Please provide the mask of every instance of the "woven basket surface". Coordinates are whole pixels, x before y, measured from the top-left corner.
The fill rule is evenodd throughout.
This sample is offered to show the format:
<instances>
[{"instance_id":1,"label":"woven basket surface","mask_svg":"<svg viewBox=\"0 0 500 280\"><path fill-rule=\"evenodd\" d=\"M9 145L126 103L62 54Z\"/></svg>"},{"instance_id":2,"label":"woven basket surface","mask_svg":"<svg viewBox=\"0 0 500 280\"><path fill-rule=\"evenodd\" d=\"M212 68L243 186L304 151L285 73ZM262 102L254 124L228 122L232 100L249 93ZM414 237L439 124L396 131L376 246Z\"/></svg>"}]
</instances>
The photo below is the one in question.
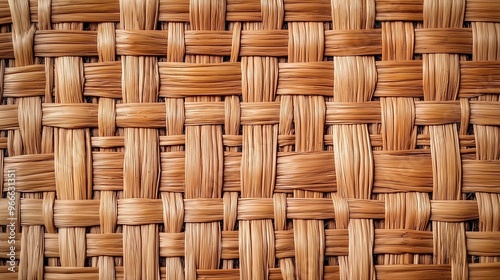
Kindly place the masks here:
<instances>
[{"instance_id":1,"label":"woven basket surface","mask_svg":"<svg viewBox=\"0 0 500 280\"><path fill-rule=\"evenodd\" d=\"M344 280L403 279L500 279L500 0L0 0L0 187L0 279L286 279L340 279Z\"/></svg>"}]
</instances>

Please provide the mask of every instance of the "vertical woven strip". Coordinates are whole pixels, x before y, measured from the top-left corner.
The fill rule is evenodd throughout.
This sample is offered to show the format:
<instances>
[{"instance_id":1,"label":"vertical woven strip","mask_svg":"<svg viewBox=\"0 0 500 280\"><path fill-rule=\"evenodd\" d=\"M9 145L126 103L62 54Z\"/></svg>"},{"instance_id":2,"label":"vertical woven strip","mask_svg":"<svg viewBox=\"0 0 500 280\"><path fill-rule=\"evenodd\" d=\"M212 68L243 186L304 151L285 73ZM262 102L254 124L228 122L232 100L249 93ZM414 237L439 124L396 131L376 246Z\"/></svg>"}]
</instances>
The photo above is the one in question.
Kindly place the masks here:
<instances>
[{"instance_id":1,"label":"vertical woven strip","mask_svg":"<svg viewBox=\"0 0 500 280\"><path fill-rule=\"evenodd\" d=\"M186 186L185 199L211 198L222 198L223 166L222 127L217 125L186 126ZM215 269L219 266L220 258L220 245L221 233L220 224L216 222L208 223L186 223L186 234L185 267L186 279L197 279L196 269ZM223 30L225 26L225 1L207 0L190 0L190 22L192 30ZM221 63L224 58L216 56L202 56L186 56L186 63ZM195 102L211 102L220 101L219 97L200 96L187 98L186 101Z\"/></svg>"},{"instance_id":2,"label":"vertical woven strip","mask_svg":"<svg viewBox=\"0 0 500 280\"><path fill-rule=\"evenodd\" d=\"M123 195L125 199L142 198L158 199L159 182L159 164L158 131L154 129L142 128L125 128L124 133L124 158ZM123 227L124 269L124 278L137 279L159 279L158 228L158 224L144 224L142 225L127 225ZM124 103L146 103L155 102L158 97L158 84L159 86L157 59L153 57L137 56L122 56L122 94ZM158 2L154 0L139 0L129 1L121 0L120 18L124 30L151 30L156 28L158 8Z\"/></svg>"},{"instance_id":3,"label":"vertical woven strip","mask_svg":"<svg viewBox=\"0 0 500 280\"><path fill-rule=\"evenodd\" d=\"M100 222L99 233L104 234L111 234L117 231L117 193L114 191L102 191L94 193L95 197L100 197ZM110 62L115 61L116 56L115 45L116 44L115 35L116 28L112 22L106 22L97 24L98 56L98 63L104 63L104 65L110 65ZM98 102L99 106L98 123L98 132L99 137L111 137L116 135L116 125L114 121L114 115L116 111L116 103L114 99L110 98L99 98ZM115 268L115 259L111 256L102 256L98 258L99 276L102 279L113 279L116 277ZM116 151L116 149L106 148L101 148L100 151L104 153L111 153ZM107 68L111 70L111 66Z\"/></svg>"},{"instance_id":4,"label":"vertical woven strip","mask_svg":"<svg viewBox=\"0 0 500 280\"><path fill-rule=\"evenodd\" d=\"M461 199L461 183L462 177L460 151L456 124L429 127L431 153L433 165L433 199L440 200ZM460 73L459 58L458 54L423 54L424 86L424 100L435 100L440 101L456 99L458 93ZM452 264L452 279L466 279L468 274L466 263L465 224L463 223L433 222L434 244L434 261L438 264ZM424 28L462 27L465 7L465 1L460 0L448 1L426 1L424 3Z\"/></svg>"},{"instance_id":5,"label":"vertical woven strip","mask_svg":"<svg viewBox=\"0 0 500 280\"><path fill-rule=\"evenodd\" d=\"M224 176L223 191L223 205L224 209L223 226L223 235L229 233L238 234L236 229L237 221L237 210L239 193L233 190L229 191L229 179ZM225 137L239 137L240 133L241 117L241 113L239 109L240 105L240 98L237 96L226 96L224 102L225 115L224 128ZM231 24L230 29L232 29L232 36L230 62L234 63L238 61L239 55L242 24L238 22ZM235 157L239 155L239 147L232 146L230 147L225 147L225 156ZM225 269L232 269L235 264L235 259L223 259L222 267ZM237 177L232 179L236 182L240 182L241 178Z\"/></svg>"},{"instance_id":6,"label":"vertical woven strip","mask_svg":"<svg viewBox=\"0 0 500 280\"><path fill-rule=\"evenodd\" d=\"M475 61L496 61L500 60L500 24L488 22L472 22L472 29L474 40L472 59ZM476 160L495 161L500 160L500 127L496 126L492 126L474 125L475 138L476 142ZM479 220L479 230L491 234L500 231L500 225L498 217L495 213L500 206L500 195L497 193L490 193L476 192L476 198L478 202ZM498 95L488 94L477 97L479 101L496 102L500 100ZM500 260L499 256L483 256L479 258L481 263L494 263Z\"/></svg>"},{"instance_id":7,"label":"vertical woven strip","mask_svg":"<svg viewBox=\"0 0 500 280\"><path fill-rule=\"evenodd\" d=\"M184 145L174 145L165 148L161 155L162 161L161 169L162 167L161 186L167 187L162 189L161 193L163 204L163 215L165 231L166 234L171 234L177 237L182 231L184 220L184 202L182 193L184 185L180 184L175 185L170 183L167 179L169 176L165 174L167 170L171 170L170 166L166 165L168 159L172 157L181 159L185 157L184 149ZM184 128L184 99L180 98L165 98L166 120L166 135L170 136L182 135ZM181 62L184 60L185 50L184 36L185 28L184 23L178 22L174 22L165 24L168 31L168 39L167 62ZM167 257L165 261L166 279L184 279L184 271L181 257ZM182 178L185 174L178 174ZM162 191L167 189L168 192Z\"/></svg>"},{"instance_id":8,"label":"vertical woven strip","mask_svg":"<svg viewBox=\"0 0 500 280\"><path fill-rule=\"evenodd\" d=\"M296 274L298 279L319 279L323 277L324 250L324 226L323 221L294 220L294 231L296 266ZM324 98L321 96L304 96L298 95L293 97L294 113L295 139L295 151L299 153L302 152L323 151L324 118L325 110ZM293 63L315 62L323 60L324 41L324 29L322 23L305 23L295 22L289 24L288 62ZM323 194L319 192L315 192L299 190L294 190L294 198L322 198ZM308 240L304 243L302 240Z\"/></svg>"},{"instance_id":9,"label":"vertical woven strip","mask_svg":"<svg viewBox=\"0 0 500 280\"><path fill-rule=\"evenodd\" d=\"M41 104L41 98L37 97L29 97L25 98L20 98L15 101L18 105L19 130L14 130L12 136L15 140L13 149L11 151L10 156L26 155L43 153L48 151L42 151ZM28 67L35 63L33 51L33 41L35 29L29 19L29 5L28 1L9 1L9 7L13 18L12 29L12 40L14 48L15 64L16 67ZM44 248L38 244L43 244L43 231L41 226L24 226L22 229L22 242L26 245L21 249L20 264L20 273L19 277L22 279L31 278L41 278L43 275L43 256ZM27 193L22 196L28 198L38 199L42 198L42 193ZM16 232L19 231L20 219L18 219Z\"/></svg>"},{"instance_id":10,"label":"vertical woven strip","mask_svg":"<svg viewBox=\"0 0 500 280\"><path fill-rule=\"evenodd\" d=\"M163 203L163 214L165 233L175 235L179 235L182 231L184 219L184 205L183 196L179 189L183 191L183 186L176 185L165 179L168 176L164 175L165 171L171 168L165 167L166 158L175 157L185 157L184 146L180 145L175 145L170 147L166 147L162 155L162 176L161 187L165 186L168 192L161 191L161 195ZM165 98L166 116L166 135L171 136L182 135L184 128L184 99L180 98ZM179 23L168 23L166 27L168 30L168 39L167 62L180 62L184 61L185 49L184 41L185 29L184 23ZM166 275L166 279L184 279L185 276L181 257L167 257L165 261ZM183 176L183 173L178 176Z\"/></svg>"},{"instance_id":11,"label":"vertical woven strip","mask_svg":"<svg viewBox=\"0 0 500 280\"><path fill-rule=\"evenodd\" d=\"M243 132L241 172L241 197L249 201L253 198L271 198L274 192L275 179L276 173L277 141L278 129L277 125L243 125ZM271 219L257 220L240 221L239 226L240 270L240 279L269 279L269 268L273 268L275 264L275 243L273 224ZM273 57L243 57L241 61L242 81L242 105L248 103L271 102L275 100L278 74L278 59ZM279 29L282 25L283 7L280 1L261 1L263 24L243 23L243 30Z\"/></svg>"},{"instance_id":12,"label":"vertical woven strip","mask_svg":"<svg viewBox=\"0 0 500 280\"><path fill-rule=\"evenodd\" d=\"M58 128L54 130L54 163L56 178L56 195L59 199L66 200L84 200L90 198L91 182L89 182L91 172L90 168L89 133L88 129L74 129ZM82 88L83 82L83 66L82 57L56 57L54 64L55 103L83 103L83 98ZM86 240L85 236L86 230L84 227L68 227L59 229L59 250L61 267L84 267L86 255ZM81 23L62 23L54 25L55 29L60 30L82 30L83 26Z\"/></svg>"},{"instance_id":13,"label":"vertical woven strip","mask_svg":"<svg viewBox=\"0 0 500 280\"><path fill-rule=\"evenodd\" d=\"M382 123L381 130L383 149L391 155L390 151L401 151L392 154L403 156L411 154L411 150L415 150L417 141L417 128L415 124L415 103L413 98L384 97L380 98ZM385 202L385 229L405 229L422 231L428 229L430 214L430 202L427 193L412 192L404 193L385 194L382 198ZM414 54L414 27L411 22L382 22L382 61L392 62L396 61L400 67L411 64ZM415 254L404 254L402 255L384 255L381 260L383 264L392 265L397 264L430 263L430 261Z\"/></svg>"},{"instance_id":14,"label":"vertical woven strip","mask_svg":"<svg viewBox=\"0 0 500 280\"><path fill-rule=\"evenodd\" d=\"M338 195L342 198L349 198L370 199L372 189L373 173L373 160L367 125L334 125L333 130L335 165ZM376 79L375 58L369 57L344 56L346 57L334 57L334 74L336 83L334 85L334 102L365 102L370 100L375 89ZM349 231L349 253L347 260L340 258L340 279L375 279L372 254L374 231L373 221L368 219L349 219L347 227ZM375 3L370 0L344 1L340 0L332 0L333 30L347 30L373 28L374 23Z\"/></svg>"}]
</instances>

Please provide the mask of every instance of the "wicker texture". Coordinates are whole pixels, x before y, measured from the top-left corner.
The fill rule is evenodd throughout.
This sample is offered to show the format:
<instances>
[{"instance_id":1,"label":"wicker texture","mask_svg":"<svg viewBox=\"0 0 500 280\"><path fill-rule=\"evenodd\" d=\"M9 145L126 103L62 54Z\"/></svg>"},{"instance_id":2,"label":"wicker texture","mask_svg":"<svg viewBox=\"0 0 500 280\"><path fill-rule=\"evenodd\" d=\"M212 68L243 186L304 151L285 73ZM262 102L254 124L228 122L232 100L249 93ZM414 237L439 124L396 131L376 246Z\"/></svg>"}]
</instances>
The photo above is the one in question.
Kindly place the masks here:
<instances>
[{"instance_id":1,"label":"wicker texture","mask_svg":"<svg viewBox=\"0 0 500 280\"><path fill-rule=\"evenodd\" d=\"M500 267L500 0L185 0L0 0L0 185L4 187L0 207L0 279L375 279L499 279ZM15 235L16 273L8 271L11 235ZM12 171L16 180L14 201L8 188ZM16 207L12 212L7 209L13 200ZM8 226L15 216L15 227Z\"/></svg>"}]
</instances>

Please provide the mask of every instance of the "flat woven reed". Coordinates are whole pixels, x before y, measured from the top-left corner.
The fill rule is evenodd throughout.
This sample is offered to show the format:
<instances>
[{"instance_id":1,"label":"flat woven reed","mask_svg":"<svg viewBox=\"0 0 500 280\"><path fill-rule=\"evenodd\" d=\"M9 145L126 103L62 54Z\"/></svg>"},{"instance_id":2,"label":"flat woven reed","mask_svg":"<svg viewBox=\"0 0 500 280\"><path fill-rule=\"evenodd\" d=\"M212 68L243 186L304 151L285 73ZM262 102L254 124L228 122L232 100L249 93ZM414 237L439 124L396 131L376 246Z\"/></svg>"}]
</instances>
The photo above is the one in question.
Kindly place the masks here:
<instances>
[{"instance_id":1,"label":"flat woven reed","mask_svg":"<svg viewBox=\"0 0 500 280\"><path fill-rule=\"evenodd\" d=\"M500 279L500 0L17 0L0 0L0 185L4 186L0 206L0 279L340 279L345 280L402 279Z\"/></svg>"}]
</instances>

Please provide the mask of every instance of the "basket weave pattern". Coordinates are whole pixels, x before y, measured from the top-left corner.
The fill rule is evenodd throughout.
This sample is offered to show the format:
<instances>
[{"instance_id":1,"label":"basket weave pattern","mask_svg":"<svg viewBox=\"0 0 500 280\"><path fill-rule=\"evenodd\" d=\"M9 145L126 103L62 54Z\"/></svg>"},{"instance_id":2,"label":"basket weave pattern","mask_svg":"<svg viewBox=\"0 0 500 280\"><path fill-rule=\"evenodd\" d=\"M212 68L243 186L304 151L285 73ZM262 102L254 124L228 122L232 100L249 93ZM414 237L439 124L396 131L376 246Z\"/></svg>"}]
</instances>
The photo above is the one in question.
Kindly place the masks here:
<instances>
[{"instance_id":1,"label":"basket weave pattern","mask_svg":"<svg viewBox=\"0 0 500 280\"><path fill-rule=\"evenodd\" d=\"M0 203L0 279L391 279L499 279L500 265L500 0L151 0L0 0L0 184L4 190ZM9 252L15 251L15 272L10 272ZM15 199L8 192L15 174ZM14 235L14 250L8 239Z\"/></svg>"}]
</instances>

